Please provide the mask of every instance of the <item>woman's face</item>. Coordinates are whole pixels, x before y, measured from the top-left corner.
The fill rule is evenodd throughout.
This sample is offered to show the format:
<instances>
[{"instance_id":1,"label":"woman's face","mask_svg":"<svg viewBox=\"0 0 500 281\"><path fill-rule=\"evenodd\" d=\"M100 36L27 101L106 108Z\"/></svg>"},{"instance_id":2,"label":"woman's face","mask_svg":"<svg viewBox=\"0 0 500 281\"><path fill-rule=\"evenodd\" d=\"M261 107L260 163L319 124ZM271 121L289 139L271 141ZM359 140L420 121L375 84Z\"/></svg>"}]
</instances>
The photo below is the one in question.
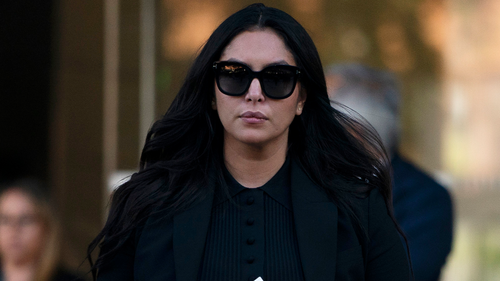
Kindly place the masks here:
<instances>
[{"instance_id":1,"label":"woman's face","mask_svg":"<svg viewBox=\"0 0 500 281\"><path fill-rule=\"evenodd\" d=\"M35 261L39 256L43 245L44 231L43 224L37 214L35 206L30 198L20 190L12 189L5 192L0 198L0 254L4 262L26 263Z\"/></svg>"},{"instance_id":2,"label":"woman's face","mask_svg":"<svg viewBox=\"0 0 500 281\"><path fill-rule=\"evenodd\" d=\"M224 129L224 137L226 145L234 143L256 146L264 146L274 143L287 144L289 127L295 116L301 114L305 100L305 94L300 95L300 83L298 82L291 96L284 99L273 99L266 96L263 92L259 80L255 78L251 83L249 88L242 96L230 96L222 93L216 85L213 109L217 110ZM247 66L253 71L260 71L264 68L271 65L286 65L297 66L292 53L288 50L283 41L272 29L262 29L264 30L246 31L236 36L226 47L221 56L220 61L228 61L241 63Z\"/></svg>"}]
</instances>

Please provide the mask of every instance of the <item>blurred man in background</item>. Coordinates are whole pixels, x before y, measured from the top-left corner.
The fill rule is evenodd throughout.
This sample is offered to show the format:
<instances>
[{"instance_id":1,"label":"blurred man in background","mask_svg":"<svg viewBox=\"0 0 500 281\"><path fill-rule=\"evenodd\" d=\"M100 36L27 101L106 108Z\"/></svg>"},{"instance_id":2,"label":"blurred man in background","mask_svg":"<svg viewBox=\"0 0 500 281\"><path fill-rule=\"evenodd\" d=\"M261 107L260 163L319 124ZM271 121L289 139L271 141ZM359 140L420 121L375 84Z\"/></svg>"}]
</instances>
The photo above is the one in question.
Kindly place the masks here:
<instances>
[{"instance_id":1,"label":"blurred man in background","mask_svg":"<svg viewBox=\"0 0 500 281\"><path fill-rule=\"evenodd\" d=\"M393 168L393 197L395 217L407 236L416 281L423 281L438 280L447 257L451 250L453 226L453 215L451 198L447 190L428 175L404 158L398 152L398 148L400 136L400 95L397 83L393 75L387 72L377 70L358 64L343 64L330 66L326 72L328 90L332 106L352 116L352 110L358 113L372 125L379 135L390 157Z\"/></svg>"}]
</instances>

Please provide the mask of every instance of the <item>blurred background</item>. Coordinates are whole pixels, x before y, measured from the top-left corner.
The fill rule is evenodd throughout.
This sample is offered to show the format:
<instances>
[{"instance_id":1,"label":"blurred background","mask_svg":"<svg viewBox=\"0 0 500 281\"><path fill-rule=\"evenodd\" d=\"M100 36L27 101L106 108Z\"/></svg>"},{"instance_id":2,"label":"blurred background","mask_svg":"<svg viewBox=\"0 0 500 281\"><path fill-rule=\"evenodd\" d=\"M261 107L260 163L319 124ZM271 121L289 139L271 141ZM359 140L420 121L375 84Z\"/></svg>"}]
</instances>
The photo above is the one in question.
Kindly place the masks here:
<instances>
[{"instance_id":1,"label":"blurred background","mask_svg":"<svg viewBox=\"0 0 500 281\"><path fill-rule=\"evenodd\" d=\"M166 111L197 52L214 29L228 16L252 2L228 0L197 1L193 0L152 0L26 1L2 1L0 12L0 158L2 175L34 176L45 181L55 199L63 222L65 238L62 254L69 266L78 267L84 258L86 247L102 226L109 194L118 180L138 169L138 159L145 135L152 122ZM396 73L401 82L403 135L400 151L448 188L453 197L456 217L453 248L441 280L500 280L500 72L500 1L496 0L300 0L262 1L288 12L306 28L315 42L325 66L341 62L359 62Z\"/></svg>"}]
</instances>

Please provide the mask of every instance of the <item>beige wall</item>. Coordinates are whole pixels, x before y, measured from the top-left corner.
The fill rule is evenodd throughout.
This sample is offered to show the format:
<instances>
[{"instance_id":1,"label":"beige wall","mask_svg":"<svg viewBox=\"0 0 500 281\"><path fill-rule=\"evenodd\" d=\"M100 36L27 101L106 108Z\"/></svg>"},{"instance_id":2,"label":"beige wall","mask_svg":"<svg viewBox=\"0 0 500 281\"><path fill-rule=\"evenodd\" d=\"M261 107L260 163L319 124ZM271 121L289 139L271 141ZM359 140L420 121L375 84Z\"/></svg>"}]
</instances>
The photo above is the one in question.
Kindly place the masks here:
<instances>
[{"instance_id":1,"label":"beige wall","mask_svg":"<svg viewBox=\"0 0 500 281\"><path fill-rule=\"evenodd\" d=\"M102 227L107 198L107 181L109 176L118 170L133 170L138 168L139 140L138 129L139 79L139 1L58 1L55 17L55 48L53 94L50 141L50 177L61 215L65 233L64 260L72 267L78 266L84 260L87 246Z\"/></svg>"},{"instance_id":2,"label":"beige wall","mask_svg":"<svg viewBox=\"0 0 500 281\"><path fill-rule=\"evenodd\" d=\"M51 119L52 123L50 157L50 176L65 232L65 242L63 253L64 260L74 267L84 260L85 246L95 234L101 224L100 220L102 209L102 152L103 81L103 4L99 1L59 1L55 15L57 23L55 33L55 50L53 104Z\"/></svg>"}]
</instances>

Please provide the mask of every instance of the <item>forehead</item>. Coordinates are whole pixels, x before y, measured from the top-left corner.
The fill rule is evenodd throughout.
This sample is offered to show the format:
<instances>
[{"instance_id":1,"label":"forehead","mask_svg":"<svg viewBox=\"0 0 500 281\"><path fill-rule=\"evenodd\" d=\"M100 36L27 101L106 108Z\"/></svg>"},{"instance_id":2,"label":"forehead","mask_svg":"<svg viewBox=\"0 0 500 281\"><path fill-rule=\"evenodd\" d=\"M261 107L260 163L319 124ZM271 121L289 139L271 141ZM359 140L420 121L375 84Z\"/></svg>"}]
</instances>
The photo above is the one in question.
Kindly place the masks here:
<instances>
[{"instance_id":1,"label":"forehead","mask_svg":"<svg viewBox=\"0 0 500 281\"><path fill-rule=\"evenodd\" d=\"M26 194L21 191L15 189L13 190L9 190L4 193L0 198L0 212L5 214L9 213L10 214L15 214L30 213L35 211L35 207L32 201Z\"/></svg>"},{"instance_id":2,"label":"forehead","mask_svg":"<svg viewBox=\"0 0 500 281\"><path fill-rule=\"evenodd\" d=\"M222 54L220 60L227 60L243 62L251 67L260 67L274 63L296 65L293 55L285 44L282 38L276 32L268 28L266 29L262 29L243 32L234 37L232 41L227 45Z\"/></svg>"}]
</instances>

